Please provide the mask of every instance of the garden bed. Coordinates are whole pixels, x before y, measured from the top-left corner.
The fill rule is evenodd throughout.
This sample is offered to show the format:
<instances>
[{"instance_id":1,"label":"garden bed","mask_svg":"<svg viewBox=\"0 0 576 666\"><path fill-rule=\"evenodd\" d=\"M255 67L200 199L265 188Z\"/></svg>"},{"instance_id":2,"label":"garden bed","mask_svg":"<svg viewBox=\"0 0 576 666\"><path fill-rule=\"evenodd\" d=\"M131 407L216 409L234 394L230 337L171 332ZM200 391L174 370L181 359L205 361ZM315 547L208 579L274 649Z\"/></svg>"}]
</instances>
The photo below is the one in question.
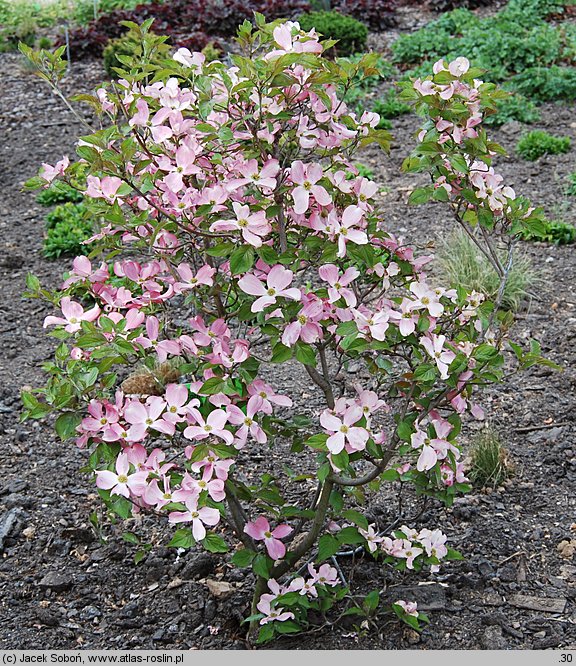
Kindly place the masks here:
<instances>
[{"instance_id":1,"label":"garden bed","mask_svg":"<svg viewBox=\"0 0 576 666\"><path fill-rule=\"evenodd\" d=\"M41 364L51 356L54 341L44 335L41 324L50 309L40 302L21 299L27 272L34 272L46 286L57 287L69 260L47 261L42 257L43 211L31 195L18 191L22 182L36 173L40 161L53 162L67 152L71 157L79 126L42 83L19 68L17 55L3 54L0 113L5 129L0 172L4 195L0 210L4 248L0 260L3 281L0 416L1 455L0 526L13 521L0 561L0 648L244 649L246 628L239 623L247 615L253 574L228 568L218 556L193 550L180 554L162 546L170 530L146 519L128 529L143 532L154 547L138 566L134 565L135 546L122 540L123 526L95 522L103 508L91 480L78 474L86 455L80 450L56 441L50 423L17 423L20 389L42 383ZM575 538L576 426L576 259L572 246L525 245L543 271L543 279L528 309L520 314L514 330L516 340L539 339L544 354L564 367L563 373L539 367L510 378L504 385L485 391L480 400L492 424L499 429L515 466L515 476L493 492L475 490L447 510L432 500L425 506L407 493L402 511L403 523L439 526L466 560L445 565L437 575L394 575L367 557L341 558L339 564L360 593L380 588L384 597L414 599L431 616L431 623L420 636L388 615L361 629L354 617L317 628L306 635L274 641L270 648L303 649L413 648L432 649L576 648L576 561L557 545ZM388 229L425 251L430 238L442 239L452 225L442 204L408 207L407 196L423 177L401 174L400 166L418 126L416 117L407 115L393 121L391 157L367 150L361 160L374 171L374 179L388 190L380 199ZM573 152L525 163L513 154L523 126L511 122L493 134L511 154L497 163L510 185L567 222L575 222L562 190L574 163ZM576 138L571 108L545 104L537 127ZM65 82L67 91L89 91L103 76L98 63L76 63ZM294 376L283 365L286 375L274 377L280 389L288 387L301 404L313 405L318 390L303 376ZM383 496L369 510L381 529L395 520L398 507ZM251 459L256 465L271 455L263 446ZM278 445L274 450L279 470L287 453Z\"/></svg>"}]
</instances>

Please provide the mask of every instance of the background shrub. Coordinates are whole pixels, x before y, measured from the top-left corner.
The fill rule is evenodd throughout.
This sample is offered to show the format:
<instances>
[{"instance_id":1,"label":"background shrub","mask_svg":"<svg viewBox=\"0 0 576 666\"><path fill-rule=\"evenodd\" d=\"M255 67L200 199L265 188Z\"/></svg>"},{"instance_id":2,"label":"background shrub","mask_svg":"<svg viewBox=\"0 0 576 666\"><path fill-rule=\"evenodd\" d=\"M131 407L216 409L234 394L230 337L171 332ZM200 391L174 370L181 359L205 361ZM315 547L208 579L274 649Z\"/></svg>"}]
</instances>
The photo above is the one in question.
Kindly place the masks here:
<instances>
[{"instance_id":1,"label":"background shrub","mask_svg":"<svg viewBox=\"0 0 576 666\"><path fill-rule=\"evenodd\" d=\"M321 11L319 12L310 12L299 16L298 20L302 29L308 31L314 28L325 38L339 40L334 49L338 55L344 56L365 50L368 33L367 25L349 16L344 15L336 11Z\"/></svg>"},{"instance_id":2,"label":"background shrub","mask_svg":"<svg viewBox=\"0 0 576 666\"><path fill-rule=\"evenodd\" d=\"M64 255L74 256L87 254L89 249L83 242L93 235L92 223L84 217L85 207L82 203L76 204L69 202L58 206L46 217L47 233L44 243L44 253L47 258L54 259Z\"/></svg>"},{"instance_id":3,"label":"background shrub","mask_svg":"<svg viewBox=\"0 0 576 666\"><path fill-rule=\"evenodd\" d=\"M50 206L67 202L78 203L84 199L83 194L63 181L58 181L54 180L48 188L42 191L37 195L36 200L38 203L44 206Z\"/></svg>"},{"instance_id":4,"label":"background shrub","mask_svg":"<svg viewBox=\"0 0 576 666\"><path fill-rule=\"evenodd\" d=\"M473 64L486 70L486 80L505 83L506 88L537 101L576 98L576 69L571 66L576 60L576 28L570 24L550 24L545 21L552 15L560 15L564 3L547 0L511 0L504 8L492 16L481 18L468 9L461 7L445 14L414 33L400 36L392 45L393 62L414 66L424 63L442 58L452 59L465 53ZM514 119L522 120L521 106L508 104Z\"/></svg>"},{"instance_id":5,"label":"background shrub","mask_svg":"<svg viewBox=\"0 0 576 666\"><path fill-rule=\"evenodd\" d=\"M522 239L532 241L539 241L546 242L558 245L576 243L576 227L562 221L545 221L545 229L542 234L536 234L523 231L520 235Z\"/></svg>"},{"instance_id":6,"label":"background shrub","mask_svg":"<svg viewBox=\"0 0 576 666\"><path fill-rule=\"evenodd\" d=\"M518 121L522 123L530 124L536 122L540 119L540 113L535 103L529 99L520 94L516 93L505 99L499 100L497 111L494 115L487 116L484 122L490 126L500 126L511 121Z\"/></svg>"},{"instance_id":7,"label":"background shrub","mask_svg":"<svg viewBox=\"0 0 576 666\"><path fill-rule=\"evenodd\" d=\"M127 66L122 62L124 58L135 58L140 59L144 58L151 64L160 64L168 55L170 48L167 44L161 42L162 38L154 42L153 53L144 53L144 43L142 39L142 29L140 27L131 29L121 37L109 41L103 52L103 62L105 70L111 78L118 78L118 73L114 70L117 68L123 69Z\"/></svg>"},{"instance_id":8,"label":"background shrub","mask_svg":"<svg viewBox=\"0 0 576 666\"><path fill-rule=\"evenodd\" d=\"M513 77L509 82L508 87L515 90L524 95L540 102L559 100L576 100L576 69L572 67L553 65L547 67L531 67Z\"/></svg>"},{"instance_id":9,"label":"background shrub","mask_svg":"<svg viewBox=\"0 0 576 666\"><path fill-rule=\"evenodd\" d=\"M519 141L516 148L517 152L522 158L530 161L534 161L546 154L560 154L568 152L570 149L571 141L569 137L556 137L543 130L533 130L522 137Z\"/></svg>"},{"instance_id":10,"label":"background shrub","mask_svg":"<svg viewBox=\"0 0 576 666\"><path fill-rule=\"evenodd\" d=\"M212 0L172 0L164 3L155 0L147 4L138 4L133 10L116 10L102 16L96 21L91 21L86 27L71 31L70 38L72 57L77 59L84 57L100 56L108 40L120 37L126 30L119 22L130 21L139 24L150 18L154 19L154 30L169 37L169 43L175 46L184 46L192 50L201 50L216 37L231 38L236 32L238 26L246 19L252 20L255 11L264 14L270 21L281 17L294 18L299 14L310 10L310 3L306 0L223 0L217 3Z\"/></svg>"},{"instance_id":11,"label":"background shrub","mask_svg":"<svg viewBox=\"0 0 576 666\"><path fill-rule=\"evenodd\" d=\"M395 11L397 4L396 0L334 0L331 4L331 8L351 16L360 21L366 24L373 30L380 31L393 26L396 24Z\"/></svg>"},{"instance_id":12,"label":"background shrub","mask_svg":"<svg viewBox=\"0 0 576 666\"><path fill-rule=\"evenodd\" d=\"M383 118L387 119L391 119L410 112L411 111L411 107L399 99L397 92L395 88L390 88L387 92L385 96L375 101L373 105L372 110L377 113Z\"/></svg>"}]
</instances>

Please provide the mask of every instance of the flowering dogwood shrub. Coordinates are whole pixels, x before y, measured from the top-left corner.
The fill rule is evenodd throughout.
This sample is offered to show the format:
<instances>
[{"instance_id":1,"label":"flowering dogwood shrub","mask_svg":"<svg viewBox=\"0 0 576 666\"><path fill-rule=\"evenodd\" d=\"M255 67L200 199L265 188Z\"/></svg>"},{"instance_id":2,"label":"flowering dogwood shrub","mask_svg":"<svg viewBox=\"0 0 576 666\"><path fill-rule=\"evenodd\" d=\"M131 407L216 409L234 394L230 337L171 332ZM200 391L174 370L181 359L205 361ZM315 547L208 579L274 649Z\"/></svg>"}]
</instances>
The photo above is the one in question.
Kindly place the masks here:
<instances>
[{"instance_id":1,"label":"flowering dogwood shrub","mask_svg":"<svg viewBox=\"0 0 576 666\"><path fill-rule=\"evenodd\" d=\"M474 389L498 380L502 373L504 339L494 304L479 294L431 282L425 270L432 257L418 256L390 232L376 205L378 185L357 173L352 159L359 148L375 142L387 148L390 135L377 129L378 114L350 112L338 95L354 79L375 74L371 54L356 64L326 60L316 31L302 32L296 22L267 24L257 15L255 28L247 22L239 30L240 55L231 56L231 65L204 61L203 55L180 48L162 68L134 62L131 76L83 98L97 110L102 129L92 130L78 141L79 162L44 166L29 186L47 185L56 178L82 185L95 217L107 221L93 240L92 258L77 257L60 290L48 292L30 275L29 294L49 299L61 312L46 318L44 325L59 342L46 387L23 395L27 416L40 417L55 410L57 432L86 449L100 497L121 518L149 510L176 527L170 545L224 553L233 547L232 564L253 569L257 579L250 619L261 641L305 627L309 609L325 612L348 591L332 557L343 549L360 546L400 570L438 570L441 562L459 557L438 529L404 526L389 535L363 515L360 491L369 503L383 483L410 482L422 493L450 503L456 493L467 489L458 439L463 416L483 417ZM480 123L499 95L464 58L435 65L433 78L416 82L405 94L426 119L407 169L429 171L434 184L413 194L415 202L431 198L449 203L462 225L515 232L538 223L538 214L494 173L490 160L501 149L488 139ZM306 375L316 388L313 418L304 416L297 388L276 386L274 366L285 363L294 377ZM301 472L255 474L250 454L270 448ZM51 84L57 86L59 55L28 53ZM423 617L409 600L397 600L392 610L415 627ZM370 377L363 386L341 378L351 362L364 364ZM523 366L539 362L536 343L528 354L513 346Z\"/></svg>"}]
</instances>

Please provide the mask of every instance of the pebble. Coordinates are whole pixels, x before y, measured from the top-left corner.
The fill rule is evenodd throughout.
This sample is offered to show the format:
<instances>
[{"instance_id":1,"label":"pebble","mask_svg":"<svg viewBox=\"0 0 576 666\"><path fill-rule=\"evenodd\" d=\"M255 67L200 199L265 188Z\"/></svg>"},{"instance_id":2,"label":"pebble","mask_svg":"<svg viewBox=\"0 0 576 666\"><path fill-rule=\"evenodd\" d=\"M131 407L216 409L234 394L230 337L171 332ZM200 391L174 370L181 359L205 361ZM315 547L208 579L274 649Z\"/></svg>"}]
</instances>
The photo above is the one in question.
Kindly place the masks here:
<instances>
[{"instance_id":1,"label":"pebble","mask_svg":"<svg viewBox=\"0 0 576 666\"><path fill-rule=\"evenodd\" d=\"M73 586L73 580L71 576L67 574L63 574L56 572L48 572L41 580L38 584L39 587L57 592L65 591Z\"/></svg>"}]
</instances>

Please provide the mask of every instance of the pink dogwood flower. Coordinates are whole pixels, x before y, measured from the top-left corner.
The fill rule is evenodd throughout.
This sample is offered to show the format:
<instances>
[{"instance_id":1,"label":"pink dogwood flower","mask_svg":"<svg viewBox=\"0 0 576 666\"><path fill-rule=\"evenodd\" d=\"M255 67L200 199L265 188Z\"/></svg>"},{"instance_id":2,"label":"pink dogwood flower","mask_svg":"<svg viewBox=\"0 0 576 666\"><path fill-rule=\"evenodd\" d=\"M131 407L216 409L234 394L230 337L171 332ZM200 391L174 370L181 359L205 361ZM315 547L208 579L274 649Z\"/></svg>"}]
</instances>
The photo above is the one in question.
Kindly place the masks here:
<instances>
[{"instance_id":1,"label":"pink dogwood flower","mask_svg":"<svg viewBox=\"0 0 576 666\"><path fill-rule=\"evenodd\" d=\"M56 177L64 175L64 173L68 167L70 163L68 156L64 156L62 160L58 161L54 166L46 163L42 163L39 175L44 180L48 183L51 183Z\"/></svg>"},{"instance_id":2,"label":"pink dogwood flower","mask_svg":"<svg viewBox=\"0 0 576 666\"><path fill-rule=\"evenodd\" d=\"M278 621L282 622L295 617L292 612L284 611L284 609L280 607L276 607L272 608L271 604L275 597L276 596L264 594L266 595L262 595L257 605L257 609L264 614L264 617L260 619L260 624L263 625L273 621Z\"/></svg>"},{"instance_id":3,"label":"pink dogwood flower","mask_svg":"<svg viewBox=\"0 0 576 666\"><path fill-rule=\"evenodd\" d=\"M98 488L111 491L111 495L121 495L127 498L132 494L139 497L144 491L146 487L147 471L141 471L130 474L130 465L128 460L128 456L124 453L120 453L117 458L116 463L116 473L106 470L100 470L96 471L96 484Z\"/></svg>"},{"instance_id":4,"label":"pink dogwood flower","mask_svg":"<svg viewBox=\"0 0 576 666\"><path fill-rule=\"evenodd\" d=\"M346 287L357 278L360 274L359 270L353 267L349 268L341 275L338 268L335 264L327 264L319 268L319 272L320 278L329 284L328 293L328 299L331 304L343 297L348 307L355 307L357 302L356 296L353 290Z\"/></svg>"},{"instance_id":5,"label":"pink dogwood flower","mask_svg":"<svg viewBox=\"0 0 576 666\"><path fill-rule=\"evenodd\" d=\"M118 197L118 190L122 184L122 180L118 177L114 176L107 176L101 179L95 176L89 175L87 178L87 188L85 192L85 195L92 198L103 198L112 204Z\"/></svg>"},{"instance_id":6,"label":"pink dogwood flower","mask_svg":"<svg viewBox=\"0 0 576 666\"><path fill-rule=\"evenodd\" d=\"M381 341L385 340L385 334L389 326L389 316L388 312L382 311L375 313L371 312L367 310L355 310L353 314L359 331L364 334L370 335L373 339Z\"/></svg>"},{"instance_id":7,"label":"pink dogwood flower","mask_svg":"<svg viewBox=\"0 0 576 666\"><path fill-rule=\"evenodd\" d=\"M282 336L282 344L290 348L300 339L307 343L313 343L322 337L322 330L317 322L322 319L324 311L324 304L319 298L309 298L298 315L295 321L290 323L285 329Z\"/></svg>"},{"instance_id":8,"label":"pink dogwood flower","mask_svg":"<svg viewBox=\"0 0 576 666\"><path fill-rule=\"evenodd\" d=\"M363 409L358 405L353 405L346 410L341 419L329 410L324 410L320 418L321 425L328 431L332 433L329 437L326 443L329 451L333 454L337 454L341 452L347 444L354 451L359 451L364 450L369 437L369 433L365 428L354 426L363 416Z\"/></svg>"},{"instance_id":9,"label":"pink dogwood flower","mask_svg":"<svg viewBox=\"0 0 576 666\"><path fill-rule=\"evenodd\" d=\"M262 311L267 307L276 303L277 297L283 297L298 301L301 297L300 289L294 288L287 288L293 280L293 272L279 264L273 267L269 272L266 278L266 285L254 275L250 273L246 274L238 281L238 285L245 293L259 297L251 304L251 311L255 313Z\"/></svg>"},{"instance_id":10,"label":"pink dogwood flower","mask_svg":"<svg viewBox=\"0 0 576 666\"><path fill-rule=\"evenodd\" d=\"M80 330L82 321L92 322L100 315L100 309L97 304L89 310L84 311L83 307L66 296L61 301L60 306L62 311L63 317L48 316L44 319L43 328L52 325L56 325L65 324L65 330L71 334Z\"/></svg>"},{"instance_id":11,"label":"pink dogwood flower","mask_svg":"<svg viewBox=\"0 0 576 666\"><path fill-rule=\"evenodd\" d=\"M417 602L407 602L403 600L397 600L394 604L395 606L399 606L404 612L406 614L417 618L419 614L417 608Z\"/></svg>"},{"instance_id":12,"label":"pink dogwood flower","mask_svg":"<svg viewBox=\"0 0 576 666\"><path fill-rule=\"evenodd\" d=\"M214 282L213 277L216 272L216 269L206 264L200 268L196 274L193 273L192 269L188 263L182 263L177 266L176 271L181 281L177 281L173 286L176 293L180 293L197 287L202 285L207 286L212 286Z\"/></svg>"},{"instance_id":13,"label":"pink dogwood flower","mask_svg":"<svg viewBox=\"0 0 576 666\"><path fill-rule=\"evenodd\" d=\"M292 192L292 196L294 201L294 212L297 214L303 214L308 210L310 203L310 196L313 196L316 202L323 206L327 206L332 202L332 198L324 187L317 184L323 176L323 170L321 165L316 163L305 165L302 161L298 160L291 165L290 176L292 183L296 186Z\"/></svg>"},{"instance_id":14,"label":"pink dogwood flower","mask_svg":"<svg viewBox=\"0 0 576 666\"><path fill-rule=\"evenodd\" d=\"M273 414L273 409L272 404L284 407L291 407L293 404L292 400L287 396L277 394L272 387L262 380L258 379L248 386L248 394L251 396L258 396L263 400L259 410L266 414Z\"/></svg>"},{"instance_id":15,"label":"pink dogwood flower","mask_svg":"<svg viewBox=\"0 0 576 666\"><path fill-rule=\"evenodd\" d=\"M239 230L245 242L255 247L261 247L263 242L262 239L270 233L271 227L266 218L264 211L259 211L252 213L248 205L243 205L237 202L232 204L236 218L227 220L220 220L213 223L210 227L210 231L228 231Z\"/></svg>"},{"instance_id":16,"label":"pink dogwood flower","mask_svg":"<svg viewBox=\"0 0 576 666\"><path fill-rule=\"evenodd\" d=\"M198 472L204 469L204 474L210 477L214 476L222 481L226 481L228 477L230 468L234 463L235 459L229 459L221 460L213 451L209 451L207 456L202 460L194 462L191 467L194 472ZM191 457L193 451L193 447L187 447L185 453L188 458Z\"/></svg>"},{"instance_id":17,"label":"pink dogwood flower","mask_svg":"<svg viewBox=\"0 0 576 666\"><path fill-rule=\"evenodd\" d=\"M425 550L428 556L440 559L444 558L447 554L447 548L445 544L448 537L438 529L432 531L424 527L418 534L418 540Z\"/></svg>"},{"instance_id":18,"label":"pink dogwood flower","mask_svg":"<svg viewBox=\"0 0 576 666\"><path fill-rule=\"evenodd\" d=\"M362 528L358 528L359 533L366 539L368 549L370 553L374 553L377 549L378 545L383 542L383 538L375 532L374 525L370 525L366 531Z\"/></svg>"},{"instance_id":19,"label":"pink dogwood flower","mask_svg":"<svg viewBox=\"0 0 576 666\"><path fill-rule=\"evenodd\" d=\"M430 288L427 284L420 282L412 282L410 285L410 291L416 296L416 300L412 301L412 310L426 308L432 317L438 317L443 313L444 309L443 305L440 303L439 298L435 291Z\"/></svg>"},{"instance_id":20,"label":"pink dogwood flower","mask_svg":"<svg viewBox=\"0 0 576 666\"><path fill-rule=\"evenodd\" d=\"M193 536L196 541L202 541L206 536L206 530L205 525L214 526L220 521L220 513L218 509L207 507L198 507L198 496L191 496L186 499L185 503L187 510L183 512L171 512L168 517L170 524L175 524L185 522L192 522L192 532ZM174 493L175 498L177 493Z\"/></svg>"},{"instance_id":21,"label":"pink dogwood flower","mask_svg":"<svg viewBox=\"0 0 576 666\"><path fill-rule=\"evenodd\" d=\"M228 444L232 444L234 439L233 434L224 428L228 420L228 416L226 412L222 410L215 410L211 412L205 420L199 411L195 408L189 409L189 417L196 425L189 425L183 432L185 438L199 440L214 436L223 440Z\"/></svg>"},{"instance_id":22,"label":"pink dogwood flower","mask_svg":"<svg viewBox=\"0 0 576 666\"><path fill-rule=\"evenodd\" d=\"M214 501L219 502L224 500L226 496L224 485L224 480L211 478L211 472L209 468L205 468L202 478L199 480L193 478L187 474L182 481L182 487L187 490L190 490L194 493L199 495L200 493L205 491Z\"/></svg>"},{"instance_id":23,"label":"pink dogwood flower","mask_svg":"<svg viewBox=\"0 0 576 666\"><path fill-rule=\"evenodd\" d=\"M366 233L359 229L355 228L364 215L364 211L357 206L351 205L346 208L343 213L340 221L336 221L333 228L335 234L337 238L338 248L337 257L342 258L346 256L346 245L348 241L358 245L368 244L368 237Z\"/></svg>"},{"instance_id":24,"label":"pink dogwood flower","mask_svg":"<svg viewBox=\"0 0 576 666\"><path fill-rule=\"evenodd\" d=\"M131 439L135 439L139 440L144 439L148 430L151 429L169 435L173 435L175 431L174 423L160 418L167 404L159 396L152 396L146 405L137 400L130 401L124 411L124 417L126 421L132 425L131 432Z\"/></svg>"},{"instance_id":25,"label":"pink dogwood flower","mask_svg":"<svg viewBox=\"0 0 576 666\"><path fill-rule=\"evenodd\" d=\"M454 352L444 349L444 345L446 341L446 337L443 335L430 334L421 338L420 343L426 350L431 358L435 361L442 379L448 379L448 370L450 363L454 360L455 356Z\"/></svg>"},{"instance_id":26,"label":"pink dogwood flower","mask_svg":"<svg viewBox=\"0 0 576 666\"><path fill-rule=\"evenodd\" d=\"M185 421L187 412L190 408L199 406L199 401L195 399L189 401L189 392L187 387L182 384L171 383L166 386L164 397L166 404L166 411L162 418L174 424Z\"/></svg>"},{"instance_id":27,"label":"pink dogwood flower","mask_svg":"<svg viewBox=\"0 0 576 666\"><path fill-rule=\"evenodd\" d=\"M245 445L249 433L258 443L264 443L268 440L265 433L254 417L260 410L263 400L259 395L252 395L248 401L246 408L246 414L239 408L235 405L229 405L227 408L228 419L230 423L241 426L236 433L236 445L239 449Z\"/></svg>"},{"instance_id":28,"label":"pink dogwood flower","mask_svg":"<svg viewBox=\"0 0 576 666\"><path fill-rule=\"evenodd\" d=\"M257 541L263 541L269 556L274 560L278 560L284 557L286 550L286 545L279 540L284 538L292 532L292 528L286 524L279 525L273 530L271 530L269 522L264 516L260 516L255 521L246 523L243 531Z\"/></svg>"},{"instance_id":29,"label":"pink dogwood flower","mask_svg":"<svg viewBox=\"0 0 576 666\"><path fill-rule=\"evenodd\" d=\"M166 340L158 341L160 326L159 320L155 316L151 315L146 318L146 329L147 337L142 335L135 338L135 342L139 343L144 349L154 348L158 356L158 360L162 363L166 361L168 355L180 355L181 351L181 347L178 341L174 340Z\"/></svg>"}]
</instances>

